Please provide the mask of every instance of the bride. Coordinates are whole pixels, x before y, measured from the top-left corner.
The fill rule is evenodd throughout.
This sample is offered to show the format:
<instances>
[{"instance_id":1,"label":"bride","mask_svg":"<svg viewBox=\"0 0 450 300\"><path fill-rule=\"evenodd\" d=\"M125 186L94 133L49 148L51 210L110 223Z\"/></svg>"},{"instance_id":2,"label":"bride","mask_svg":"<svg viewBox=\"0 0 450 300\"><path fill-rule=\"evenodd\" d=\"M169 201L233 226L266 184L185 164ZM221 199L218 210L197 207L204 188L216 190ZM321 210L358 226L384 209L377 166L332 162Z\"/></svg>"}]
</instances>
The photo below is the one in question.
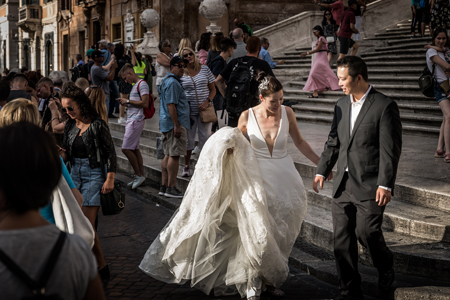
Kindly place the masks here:
<instances>
[{"instance_id":1,"label":"bride","mask_svg":"<svg viewBox=\"0 0 450 300\"><path fill-rule=\"evenodd\" d=\"M190 280L192 285L208 295L213 288L215 296L239 293L248 299L259 300L262 289L266 289L273 296L284 296L283 292L278 289L288 277L288 258L300 230L307 207L306 193L300 176L295 168L292 158L287 153L287 144L289 135L299 150L314 163L318 164L319 158L300 134L294 112L291 108L282 106L283 92L281 83L276 79L261 73L259 77L260 104L242 113L237 128L226 127L213 134L205 144L180 207L146 252L139 268L149 275L164 282L183 284ZM246 133L250 139L250 144L244 136Z\"/></svg>"}]
</instances>

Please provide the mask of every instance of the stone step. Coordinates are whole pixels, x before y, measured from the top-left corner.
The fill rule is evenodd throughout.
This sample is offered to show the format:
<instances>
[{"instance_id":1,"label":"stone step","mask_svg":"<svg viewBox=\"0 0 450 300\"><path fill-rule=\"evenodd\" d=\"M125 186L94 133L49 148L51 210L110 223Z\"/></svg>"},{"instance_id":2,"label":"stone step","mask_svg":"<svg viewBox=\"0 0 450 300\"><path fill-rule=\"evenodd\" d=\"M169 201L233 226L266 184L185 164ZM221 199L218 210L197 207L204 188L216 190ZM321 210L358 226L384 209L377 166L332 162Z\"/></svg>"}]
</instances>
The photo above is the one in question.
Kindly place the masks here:
<instances>
[{"instance_id":1,"label":"stone step","mask_svg":"<svg viewBox=\"0 0 450 300\"><path fill-rule=\"evenodd\" d=\"M279 64L275 67L277 68L282 67L289 67L293 66L298 67L311 67L311 61L305 61L301 59L288 59L290 60L286 60L285 64Z\"/></svg>"},{"instance_id":2,"label":"stone step","mask_svg":"<svg viewBox=\"0 0 450 300\"><path fill-rule=\"evenodd\" d=\"M371 84L380 84L393 83L401 85L416 85L418 81L418 76L392 76L388 75L384 76L376 75L374 76L369 76L369 80ZM305 81L308 79L308 75L303 75L305 76L301 76L301 79Z\"/></svg>"},{"instance_id":3,"label":"stone step","mask_svg":"<svg viewBox=\"0 0 450 300\"><path fill-rule=\"evenodd\" d=\"M295 51L303 52L307 52L311 50L313 48L311 47L297 47L296 46Z\"/></svg>"},{"instance_id":4,"label":"stone step","mask_svg":"<svg viewBox=\"0 0 450 300\"><path fill-rule=\"evenodd\" d=\"M409 41L403 41L402 43L394 44L388 46L382 47L377 47L373 49L376 51L385 51L403 49L423 49L423 47L429 42L427 41L422 41L419 39L412 39L413 42Z\"/></svg>"},{"instance_id":5,"label":"stone step","mask_svg":"<svg viewBox=\"0 0 450 300\"><path fill-rule=\"evenodd\" d=\"M407 34L398 34L394 33L396 34L387 34L384 36L377 36L376 33L374 37L368 37L364 38L364 41L377 40L381 40L392 39L404 41L409 40L422 39L418 37L417 38L413 38L411 37L411 33Z\"/></svg>"},{"instance_id":6,"label":"stone step","mask_svg":"<svg viewBox=\"0 0 450 300\"><path fill-rule=\"evenodd\" d=\"M412 39L411 40L410 42L402 40L392 39L394 40L388 40L387 43L392 46L406 43L417 44L422 45L422 47L432 41L430 36L425 36L427 37L420 37Z\"/></svg>"},{"instance_id":7,"label":"stone step","mask_svg":"<svg viewBox=\"0 0 450 300\"><path fill-rule=\"evenodd\" d=\"M409 85L391 84L373 84L373 87L378 90L382 92L385 91L387 95L390 92L403 92L401 91L410 92L415 92L420 93L420 90L418 84ZM293 87L298 86L303 88L305 86L306 82L307 81L293 81L288 84ZM339 93L344 94L341 90Z\"/></svg>"},{"instance_id":8,"label":"stone step","mask_svg":"<svg viewBox=\"0 0 450 300\"><path fill-rule=\"evenodd\" d=\"M430 179L421 176L417 179L408 175L406 182L400 182L398 179L395 188L396 200L413 204L417 206L437 209L450 212L450 186L443 183L432 178ZM144 129L141 138L141 151L148 151L144 154L151 156L156 157L156 137L161 135L159 131L148 129ZM302 161L302 155L298 159L294 159L294 163L299 173L303 178L314 177L316 173L316 167L308 160ZM112 134L118 147L122 146L121 140L125 131L125 125L121 125L117 123L117 118L109 122ZM434 131L439 132L439 128L414 125L403 121L403 130L411 127L411 131L416 133L422 130ZM298 151L294 144L288 143L288 152L295 158ZM195 163L198 156L193 155L191 159L191 167L195 169ZM326 126L320 129L321 132L328 132L330 127ZM298 128L305 128L306 123L298 123ZM326 135L322 138L326 141ZM117 153L121 153L120 149ZM435 168L439 168L437 164Z\"/></svg>"},{"instance_id":9,"label":"stone step","mask_svg":"<svg viewBox=\"0 0 450 300\"><path fill-rule=\"evenodd\" d=\"M422 48L416 48L412 49L402 49L394 50L378 51L374 51L364 52L359 55L364 59L371 56L378 56L386 54L389 55L403 58L408 57L411 55L417 54L421 54L423 58L424 56L425 58L426 49Z\"/></svg>"},{"instance_id":10,"label":"stone step","mask_svg":"<svg viewBox=\"0 0 450 300\"><path fill-rule=\"evenodd\" d=\"M393 285L395 292L392 290L387 293L381 293L377 287L377 272L374 268L359 264L359 270L362 275L362 286L364 293L379 297L382 299L409 300L413 297L418 294L424 297L438 293L450 292L450 288L446 288L447 282L432 280L425 278L406 275L396 272L396 279ZM301 269L322 280L337 285L337 277L334 259L332 253L306 242L300 236L295 244L288 262L296 268ZM143 185L132 191L142 197L138 199L150 205L160 205L175 211L181 205L181 200L177 199L168 198L158 195L158 184L152 181L146 181L147 185ZM121 173L116 173L116 179L124 186L132 179L128 175ZM450 298L443 297L438 299L445 300L449 300ZM423 288L424 285L429 287Z\"/></svg>"},{"instance_id":11,"label":"stone step","mask_svg":"<svg viewBox=\"0 0 450 300\"><path fill-rule=\"evenodd\" d=\"M373 75L379 75L386 74L398 76L417 76L417 80L418 79L425 66L424 64L424 66L415 67L415 66L411 67L407 67L385 68L379 68L375 67L369 69L369 78Z\"/></svg>"},{"instance_id":12,"label":"stone step","mask_svg":"<svg viewBox=\"0 0 450 300\"><path fill-rule=\"evenodd\" d=\"M439 125L429 125L438 123L437 119L432 119L431 122L421 121L412 115L402 114L402 130L404 134L418 135L429 136L439 136ZM316 112L312 113L295 113L298 122L302 122L318 124L327 125L331 125L332 121L332 114L325 115L324 109L322 109L322 114L319 116Z\"/></svg>"},{"instance_id":13,"label":"stone step","mask_svg":"<svg viewBox=\"0 0 450 300\"><path fill-rule=\"evenodd\" d=\"M425 51L424 53L414 54L409 53L405 56L395 55L386 55L370 56L366 56L362 58L367 62L371 61L375 61L382 62L386 60L390 62L394 61L392 60L399 61L406 60L409 62L414 61L422 63L425 61Z\"/></svg>"},{"instance_id":14,"label":"stone step","mask_svg":"<svg viewBox=\"0 0 450 300\"><path fill-rule=\"evenodd\" d=\"M444 242L439 242L429 239L414 237L394 232L385 232L386 241L391 250L394 254L395 260L395 270L406 273L410 275L421 276L425 275L425 277L443 280L450 280L450 246ZM305 218L300 235L302 239L310 243L332 252L333 240L331 213L329 209L311 204L308 208L308 212ZM160 184L161 177L160 161L153 157L143 154L144 166L144 172L147 178ZM132 173L132 169L126 157L122 154L117 154L118 168L126 172ZM181 190L185 191L189 183L189 179L178 177L176 186ZM366 251L360 246L361 260L366 266L371 264L370 260ZM312 194L311 189L306 186L308 194ZM120 153L120 148L116 146L116 152ZM393 222L396 220L389 219Z\"/></svg>"}]
</instances>

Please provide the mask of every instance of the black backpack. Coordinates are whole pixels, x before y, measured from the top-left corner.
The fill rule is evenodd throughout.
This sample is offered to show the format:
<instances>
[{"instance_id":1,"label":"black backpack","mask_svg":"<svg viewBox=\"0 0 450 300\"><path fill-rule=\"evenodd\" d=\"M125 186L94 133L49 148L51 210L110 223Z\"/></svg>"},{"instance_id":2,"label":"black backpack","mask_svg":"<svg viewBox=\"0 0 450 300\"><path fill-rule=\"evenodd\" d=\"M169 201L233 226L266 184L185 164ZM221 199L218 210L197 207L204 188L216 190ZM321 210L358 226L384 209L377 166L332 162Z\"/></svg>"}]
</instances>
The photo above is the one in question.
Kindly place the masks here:
<instances>
[{"instance_id":1,"label":"black backpack","mask_svg":"<svg viewBox=\"0 0 450 300\"><path fill-rule=\"evenodd\" d=\"M420 76L418 82L419 87L422 93L427 97L435 97L434 91L435 81L434 75L435 71L435 64L433 64L433 70L431 73L427 65L426 67L425 67Z\"/></svg>"},{"instance_id":2,"label":"black backpack","mask_svg":"<svg viewBox=\"0 0 450 300\"><path fill-rule=\"evenodd\" d=\"M35 300L39 299L52 300L63 300L63 297L57 294L50 295L46 295L45 291L45 287L52 273L62 249L66 238L66 233L61 231L56 243L51 252L44 269L38 282L32 279L15 263L0 249L0 261L17 277L30 289L30 294L33 294L33 296L25 297L21 299L25 300Z\"/></svg>"},{"instance_id":3,"label":"black backpack","mask_svg":"<svg viewBox=\"0 0 450 300\"><path fill-rule=\"evenodd\" d=\"M225 108L223 108L227 110L228 114L236 116L255 105L255 94L252 94L250 90L251 82L255 74L255 71L251 65L256 58L251 58L248 62L244 62L242 58L240 58L235 66L234 66L229 78L227 85L226 94Z\"/></svg>"}]
</instances>

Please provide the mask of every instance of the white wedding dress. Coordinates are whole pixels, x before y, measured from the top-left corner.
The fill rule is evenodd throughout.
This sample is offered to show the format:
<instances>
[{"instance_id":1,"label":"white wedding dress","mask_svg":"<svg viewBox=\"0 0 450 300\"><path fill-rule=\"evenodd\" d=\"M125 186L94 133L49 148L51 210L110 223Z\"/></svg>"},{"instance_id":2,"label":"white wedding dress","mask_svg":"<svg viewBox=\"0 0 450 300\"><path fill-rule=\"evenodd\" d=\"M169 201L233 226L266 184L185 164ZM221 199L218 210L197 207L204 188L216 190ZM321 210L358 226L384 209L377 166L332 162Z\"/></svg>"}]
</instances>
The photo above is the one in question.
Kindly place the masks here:
<instances>
[{"instance_id":1,"label":"white wedding dress","mask_svg":"<svg viewBox=\"0 0 450 300\"><path fill-rule=\"evenodd\" d=\"M224 127L211 136L204 145L193 176L180 206L171 219L149 248L139 267L149 275L164 282L183 284L190 280L192 286L197 288L208 294L213 288L215 296L235 294L239 292L243 298L257 279L271 286L280 287L288 276L288 258L300 230L307 206L306 194L302 180L295 168L292 158L288 155L286 149L289 132L289 124L285 109L282 106L282 117L272 157L251 109L247 127L251 146L238 128ZM233 148L233 154L226 154L228 148Z\"/></svg>"}]
</instances>

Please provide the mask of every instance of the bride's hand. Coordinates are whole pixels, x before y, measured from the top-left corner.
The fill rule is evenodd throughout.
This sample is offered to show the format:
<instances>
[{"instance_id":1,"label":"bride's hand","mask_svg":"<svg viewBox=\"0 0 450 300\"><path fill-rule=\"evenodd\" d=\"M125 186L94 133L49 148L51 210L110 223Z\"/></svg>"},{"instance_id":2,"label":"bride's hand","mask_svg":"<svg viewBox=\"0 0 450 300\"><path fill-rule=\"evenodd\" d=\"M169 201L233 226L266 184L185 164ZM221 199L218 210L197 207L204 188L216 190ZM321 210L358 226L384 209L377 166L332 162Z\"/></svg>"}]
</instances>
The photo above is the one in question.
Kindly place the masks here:
<instances>
[{"instance_id":1,"label":"bride's hand","mask_svg":"<svg viewBox=\"0 0 450 300\"><path fill-rule=\"evenodd\" d=\"M227 150L227 154L233 154L233 148L228 148Z\"/></svg>"},{"instance_id":2,"label":"bride's hand","mask_svg":"<svg viewBox=\"0 0 450 300\"><path fill-rule=\"evenodd\" d=\"M333 172L332 170L327 178L328 181L331 181L333 179L334 175L333 176Z\"/></svg>"}]
</instances>

